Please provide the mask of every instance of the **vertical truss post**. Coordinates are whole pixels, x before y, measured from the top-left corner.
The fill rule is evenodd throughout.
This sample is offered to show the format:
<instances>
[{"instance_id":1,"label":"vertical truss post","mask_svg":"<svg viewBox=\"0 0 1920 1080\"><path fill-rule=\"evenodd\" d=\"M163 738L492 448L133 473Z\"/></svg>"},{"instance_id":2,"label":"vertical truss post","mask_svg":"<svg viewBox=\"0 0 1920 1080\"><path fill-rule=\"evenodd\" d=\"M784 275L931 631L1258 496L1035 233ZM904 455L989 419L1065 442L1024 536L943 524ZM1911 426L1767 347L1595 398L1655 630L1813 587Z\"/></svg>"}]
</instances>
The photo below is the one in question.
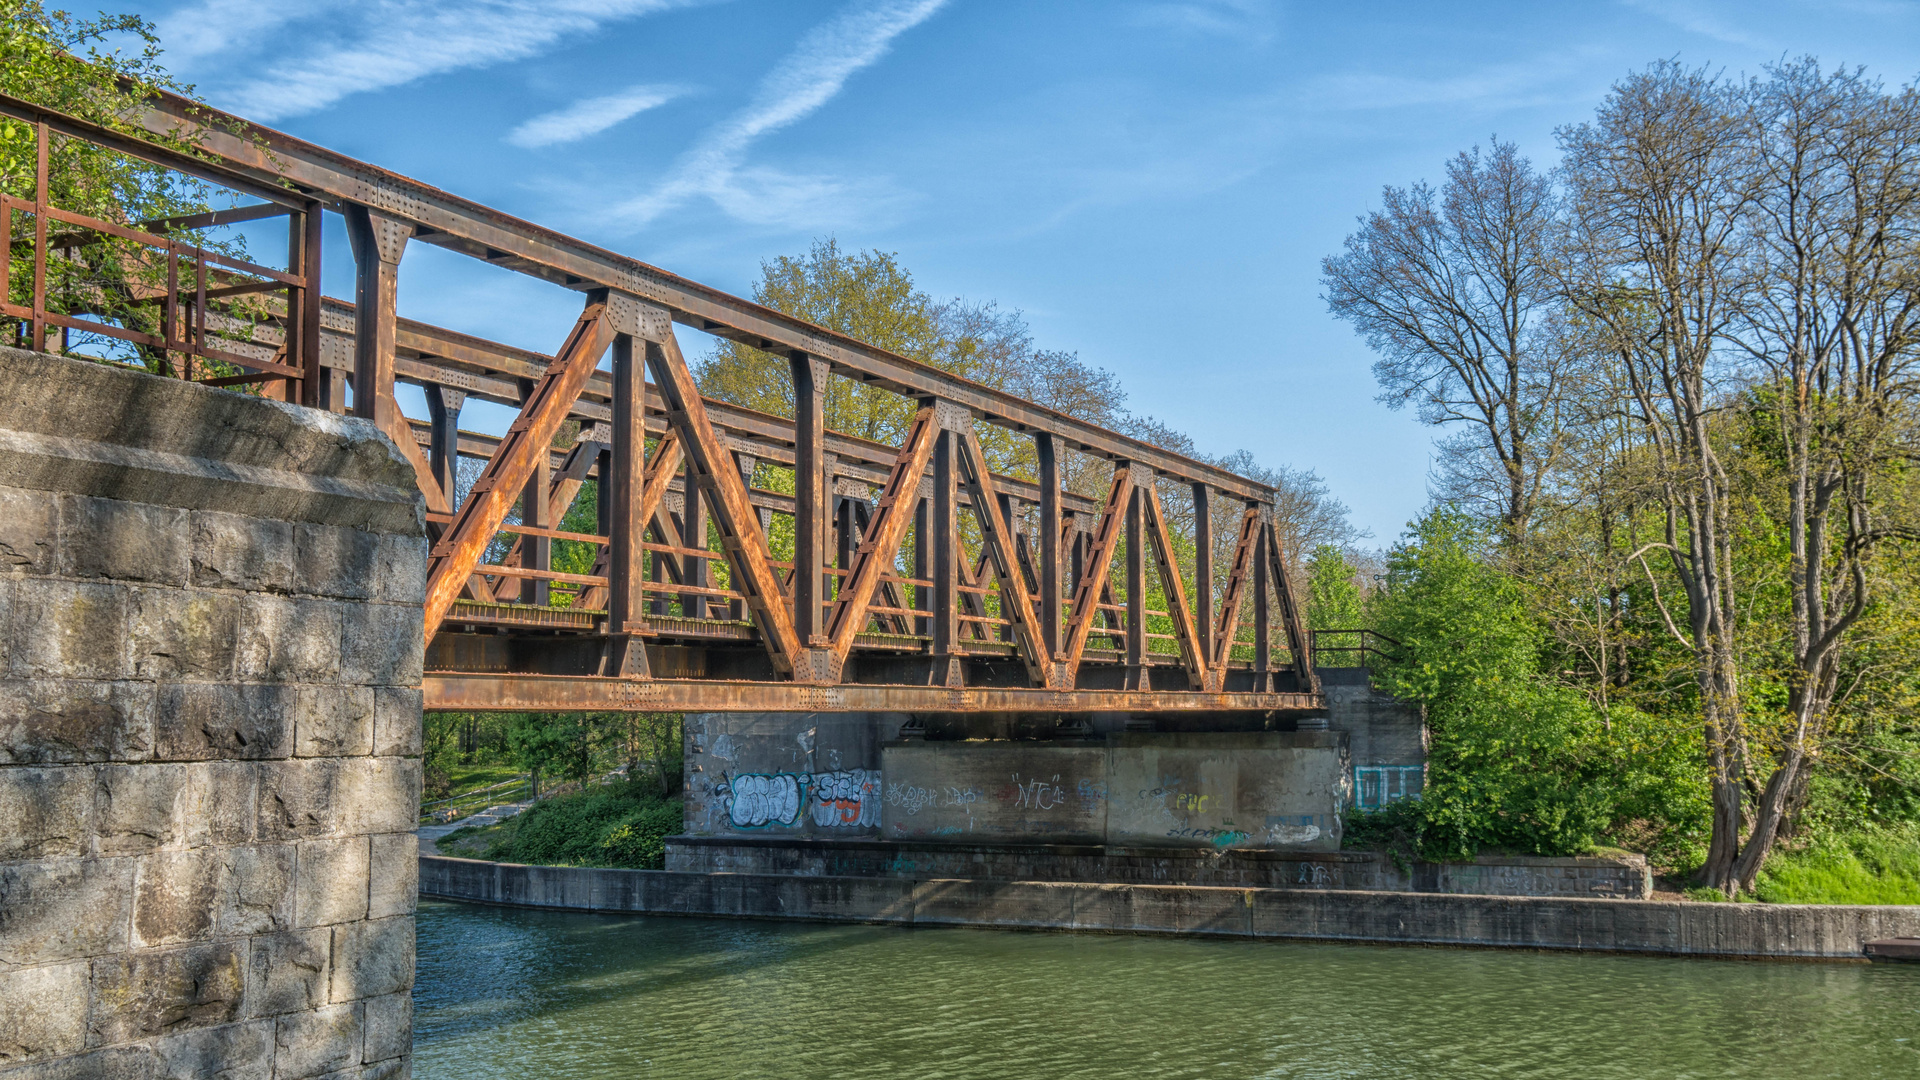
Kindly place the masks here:
<instances>
[{"instance_id":1,"label":"vertical truss post","mask_svg":"<svg viewBox=\"0 0 1920 1080\"><path fill-rule=\"evenodd\" d=\"M828 531L827 501L829 489L824 448L824 403L830 369L825 361L803 354L790 358L795 401L795 534L793 596L793 622L796 636L804 647L826 647L825 606L828 599L823 571Z\"/></svg>"},{"instance_id":2,"label":"vertical truss post","mask_svg":"<svg viewBox=\"0 0 1920 1080\"><path fill-rule=\"evenodd\" d=\"M914 546L912 560L912 577L918 581L929 581L933 538L930 532L930 500L916 495L913 526ZM933 607L933 587L916 584L913 588L913 608L920 611L931 611ZM916 615L913 622L913 634L928 637L931 633L930 618Z\"/></svg>"},{"instance_id":3,"label":"vertical truss post","mask_svg":"<svg viewBox=\"0 0 1920 1080\"><path fill-rule=\"evenodd\" d=\"M1211 528L1210 489L1203 481L1191 484L1195 521L1195 536L1196 554L1195 573L1191 588L1195 627L1200 655L1204 662L1210 663L1213 653L1214 592L1213 587L1213 536Z\"/></svg>"},{"instance_id":4,"label":"vertical truss post","mask_svg":"<svg viewBox=\"0 0 1920 1080\"><path fill-rule=\"evenodd\" d=\"M932 523L933 541L932 578L933 582L932 654L937 664L946 662L948 684L952 684L958 665L960 627L958 619L959 551L956 508L958 471L954 460L957 435L943 428L937 436L933 455L934 489Z\"/></svg>"},{"instance_id":5,"label":"vertical truss post","mask_svg":"<svg viewBox=\"0 0 1920 1080\"><path fill-rule=\"evenodd\" d=\"M1009 548L1007 555L1010 563L1017 558L1017 542L1013 538L1017 530L1014 503L1010 495L1003 492L996 496L995 501L1001 520L1007 527L1007 537ZM1012 643L1015 639L1015 629L1019 621L1009 609L1008 597L1002 595L1000 617L1007 619L1009 624L998 628L998 640ZM983 461L980 468L985 472L986 466ZM1016 564L1013 572L1019 572Z\"/></svg>"},{"instance_id":6,"label":"vertical truss post","mask_svg":"<svg viewBox=\"0 0 1920 1080\"><path fill-rule=\"evenodd\" d=\"M740 474L743 486L750 491L758 459L750 455L736 451L733 456L736 467ZM742 620L744 616L744 603L735 597L727 602L727 618L734 621ZM763 535L769 533L771 528L771 511L765 508L756 508L756 513Z\"/></svg>"},{"instance_id":7,"label":"vertical truss post","mask_svg":"<svg viewBox=\"0 0 1920 1080\"><path fill-rule=\"evenodd\" d=\"M1044 432L1035 435L1040 491L1039 514L1040 554L1038 572L1041 609L1039 613L1043 636L1043 649L1049 660L1057 659L1060 649L1061 607L1062 591L1060 577L1061 555L1060 549L1061 529L1060 480L1053 435Z\"/></svg>"},{"instance_id":8,"label":"vertical truss post","mask_svg":"<svg viewBox=\"0 0 1920 1080\"><path fill-rule=\"evenodd\" d=\"M522 492L521 523L534 528L551 529L555 527L549 511L549 494L551 486L551 454L547 447L541 447L533 456L533 466ZM522 541L521 566L537 571L551 571L551 537L524 534ZM535 578L522 581L521 602L546 607L550 602L550 581ZM523 388L523 399L531 399L531 387Z\"/></svg>"},{"instance_id":9,"label":"vertical truss post","mask_svg":"<svg viewBox=\"0 0 1920 1080\"><path fill-rule=\"evenodd\" d=\"M1146 637L1147 627L1145 573L1146 538L1143 520L1143 489L1137 484L1131 492L1125 511L1126 571L1126 622L1125 635L1126 657L1126 685L1127 689L1146 690L1151 687L1146 667ZM1151 475L1142 475L1145 483L1153 483Z\"/></svg>"},{"instance_id":10,"label":"vertical truss post","mask_svg":"<svg viewBox=\"0 0 1920 1080\"><path fill-rule=\"evenodd\" d=\"M321 339L322 280L321 267L323 211L319 201L307 201L303 211L289 214L289 247L288 272L302 281L298 289L288 289L289 309L287 315L288 348L286 362L302 370L299 403L316 408L326 408L324 383L327 373L322 364Z\"/></svg>"},{"instance_id":11,"label":"vertical truss post","mask_svg":"<svg viewBox=\"0 0 1920 1080\"><path fill-rule=\"evenodd\" d=\"M704 551L708 549L708 534L705 498L698 478L690 470L683 483L684 493L680 545L690 550ZM709 560L694 554L685 554L682 563L681 584L697 588L707 587ZM682 593L681 608L685 617L698 619L707 617L706 597L696 592Z\"/></svg>"},{"instance_id":12,"label":"vertical truss post","mask_svg":"<svg viewBox=\"0 0 1920 1080\"><path fill-rule=\"evenodd\" d=\"M607 573L609 583L608 612L609 655L606 674L628 677L646 677L649 673L643 639L639 636L644 627L643 543L647 526L645 452L645 374L635 352L634 327L622 327L612 341L612 445L601 453L599 503L601 525L609 539Z\"/></svg>"},{"instance_id":13,"label":"vertical truss post","mask_svg":"<svg viewBox=\"0 0 1920 1080\"><path fill-rule=\"evenodd\" d=\"M347 204L345 213L356 264L354 415L381 423L398 411L392 400L394 365L398 265L414 227L363 206Z\"/></svg>"},{"instance_id":14,"label":"vertical truss post","mask_svg":"<svg viewBox=\"0 0 1920 1080\"><path fill-rule=\"evenodd\" d=\"M1254 691L1262 693L1268 692L1272 689L1271 668L1271 620L1268 577L1267 530L1259 529L1255 539L1252 586L1254 605Z\"/></svg>"},{"instance_id":15,"label":"vertical truss post","mask_svg":"<svg viewBox=\"0 0 1920 1080\"><path fill-rule=\"evenodd\" d=\"M844 594L848 581L844 572L850 571L855 550L860 542L860 532L856 526L854 509L856 501L851 496L836 493L832 496L834 541L834 567L844 573L836 576L833 591L836 601Z\"/></svg>"},{"instance_id":16,"label":"vertical truss post","mask_svg":"<svg viewBox=\"0 0 1920 1080\"><path fill-rule=\"evenodd\" d=\"M458 419L466 397L465 391L441 385L428 384L423 387L430 420L430 463L432 476L443 492L450 506L456 502L458 450Z\"/></svg>"}]
</instances>

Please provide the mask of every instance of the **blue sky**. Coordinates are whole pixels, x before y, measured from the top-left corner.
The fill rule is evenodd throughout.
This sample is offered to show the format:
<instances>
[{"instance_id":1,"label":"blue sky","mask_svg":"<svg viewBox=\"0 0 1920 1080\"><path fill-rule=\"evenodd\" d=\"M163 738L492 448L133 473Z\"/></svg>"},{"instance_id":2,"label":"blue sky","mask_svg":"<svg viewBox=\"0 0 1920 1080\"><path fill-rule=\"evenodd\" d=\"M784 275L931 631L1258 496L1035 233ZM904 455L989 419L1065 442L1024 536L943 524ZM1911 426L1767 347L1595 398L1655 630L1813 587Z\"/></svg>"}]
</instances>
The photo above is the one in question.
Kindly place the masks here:
<instances>
[{"instance_id":1,"label":"blue sky","mask_svg":"<svg viewBox=\"0 0 1920 1080\"><path fill-rule=\"evenodd\" d=\"M1885 0L1686 2L1306 4L1243 0L1018 3L977 0L277 0L191 0L134 7L159 24L172 69L221 107L722 288L748 293L764 258L803 251L817 236L897 252L925 289L1023 309L1042 347L1068 349L1123 376L1132 407L1190 432L1207 453L1251 449L1263 462L1316 469L1381 544L1424 505L1434 431L1375 402L1368 350L1319 300L1318 267L1386 185L1438 177L1447 156L1498 134L1550 165L1556 126L1585 118L1619 75L1662 57L1749 73L1788 53L1865 66L1894 85L1920 75L1920 3ZM578 296L416 244L402 264L402 314L550 351L578 313ZM329 292L351 296L343 234L329 239ZM470 407L467 426L505 424ZM705 351L700 335L682 330L689 353Z\"/></svg>"}]
</instances>

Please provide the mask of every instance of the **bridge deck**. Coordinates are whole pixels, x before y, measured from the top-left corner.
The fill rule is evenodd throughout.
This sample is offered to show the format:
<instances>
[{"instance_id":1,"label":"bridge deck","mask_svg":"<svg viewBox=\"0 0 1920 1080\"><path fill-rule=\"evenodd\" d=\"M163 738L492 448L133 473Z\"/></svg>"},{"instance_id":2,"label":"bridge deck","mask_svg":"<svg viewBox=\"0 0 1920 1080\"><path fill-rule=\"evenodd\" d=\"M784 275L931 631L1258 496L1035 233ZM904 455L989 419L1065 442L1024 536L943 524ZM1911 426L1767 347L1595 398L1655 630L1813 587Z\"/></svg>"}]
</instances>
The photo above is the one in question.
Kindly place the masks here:
<instances>
[{"instance_id":1,"label":"bridge deck","mask_svg":"<svg viewBox=\"0 0 1920 1080\"><path fill-rule=\"evenodd\" d=\"M813 709L1086 713L1296 712L1324 707L1266 485L950 374L280 133L162 94L141 120L151 140L0 97L0 112L34 126L38 194L0 202L0 214L34 218L32 257L0 261L0 316L25 346L59 348L74 336L115 342L152 371L358 415L377 423L416 467L432 540L425 603L430 709ZM584 310L551 356L398 317L398 263L417 241L580 292ZM155 222L106 221L68 212L47 200L54 140L84 140L260 201L226 210ZM777 417L702 397L681 351L676 325L726 338L787 361L795 415ZM836 379L897 393L909 418L890 445L829 431L824 406ZM288 223L286 267L263 266L208 249L195 231L279 217ZM320 295L324 213L346 218L357 278L353 305ZM459 414L470 398L518 410L503 437L460 431ZM423 388L429 419L402 416L393 389L403 381ZM1061 476L1072 462L1097 466L1091 495L1062 490ZM591 484L598 521L561 526ZM31 303L13 305L6 275L32 275ZM1022 441L1023 476L993 470ZM77 293L49 288L49 279L95 281ZM477 481L459 484L460 460L480 462Z\"/></svg>"}]
</instances>

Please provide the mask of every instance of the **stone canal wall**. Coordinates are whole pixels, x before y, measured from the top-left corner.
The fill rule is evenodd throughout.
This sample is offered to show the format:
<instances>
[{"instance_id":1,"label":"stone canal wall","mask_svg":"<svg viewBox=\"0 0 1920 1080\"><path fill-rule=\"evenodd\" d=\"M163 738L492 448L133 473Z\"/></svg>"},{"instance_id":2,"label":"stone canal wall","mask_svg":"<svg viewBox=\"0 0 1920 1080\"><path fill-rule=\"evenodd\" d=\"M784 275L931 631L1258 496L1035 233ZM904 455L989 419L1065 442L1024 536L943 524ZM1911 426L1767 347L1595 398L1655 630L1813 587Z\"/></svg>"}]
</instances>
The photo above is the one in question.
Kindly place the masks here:
<instances>
[{"instance_id":1,"label":"stone canal wall","mask_svg":"<svg viewBox=\"0 0 1920 1080\"><path fill-rule=\"evenodd\" d=\"M1920 907L1770 905L1047 882L754 875L525 866L423 855L420 873L421 895L470 902L580 911L1066 931L1625 952L1688 956L1859 960L1869 939L1920 935Z\"/></svg>"},{"instance_id":2,"label":"stone canal wall","mask_svg":"<svg viewBox=\"0 0 1920 1080\"><path fill-rule=\"evenodd\" d=\"M421 607L426 553L413 471L371 424L91 363L0 349L0 1071L8 1077L386 1078L409 1071L420 737Z\"/></svg>"},{"instance_id":3,"label":"stone canal wall","mask_svg":"<svg viewBox=\"0 0 1920 1080\"><path fill-rule=\"evenodd\" d=\"M1521 896L1554 896L1647 899L1652 894L1652 876L1644 856L1632 854L1604 857L1482 857L1470 862L1397 864L1390 856L1376 852L1126 847L992 843L925 843L761 837L679 837L666 841L666 869L687 872L970 879L1415 892Z\"/></svg>"}]
</instances>

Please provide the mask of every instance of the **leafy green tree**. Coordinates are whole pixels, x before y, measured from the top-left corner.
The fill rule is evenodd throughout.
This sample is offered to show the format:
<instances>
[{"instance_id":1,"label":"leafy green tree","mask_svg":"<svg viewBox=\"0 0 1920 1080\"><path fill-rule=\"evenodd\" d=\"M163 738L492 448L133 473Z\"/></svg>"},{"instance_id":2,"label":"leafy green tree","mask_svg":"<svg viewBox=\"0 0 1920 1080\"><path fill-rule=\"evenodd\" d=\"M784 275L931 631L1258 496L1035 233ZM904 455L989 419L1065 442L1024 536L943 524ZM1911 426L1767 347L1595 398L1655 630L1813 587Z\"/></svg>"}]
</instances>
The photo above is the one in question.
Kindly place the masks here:
<instances>
[{"instance_id":1,"label":"leafy green tree","mask_svg":"<svg viewBox=\"0 0 1920 1080\"><path fill-rule=\"evenodd\" d=\"M1365 598L1358 579L1359 570L1350 563L1344 551L1335 545L1324 544L1317 546L1307 561L1308 623L1311 630L1348 630L1366 626Z\"/></svg>"}]
</instances>

